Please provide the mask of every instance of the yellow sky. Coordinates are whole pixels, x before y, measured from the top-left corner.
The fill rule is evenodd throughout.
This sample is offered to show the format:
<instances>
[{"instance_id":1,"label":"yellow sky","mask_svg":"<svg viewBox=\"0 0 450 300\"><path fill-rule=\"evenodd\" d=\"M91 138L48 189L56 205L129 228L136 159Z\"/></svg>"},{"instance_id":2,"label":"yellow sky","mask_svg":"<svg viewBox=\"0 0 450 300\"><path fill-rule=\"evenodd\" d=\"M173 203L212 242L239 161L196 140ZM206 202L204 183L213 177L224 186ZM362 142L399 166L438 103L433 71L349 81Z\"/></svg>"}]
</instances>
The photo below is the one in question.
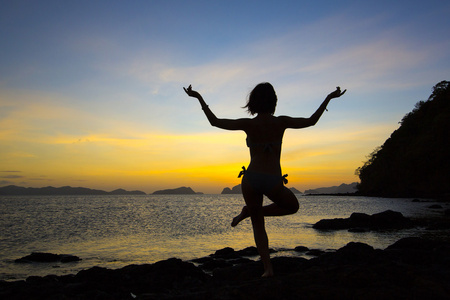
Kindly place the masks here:
<instances>
[{"instance_id":1,"label":"yellow sky","mask_svg":"<svg viewBox=\"0 0 450 300\"><path fill-rule=\"evenodd\" d=\"M119 120L100 118L94 113L79 110L65 99L49 95L28 95L19 93L12 95L1 94L2 108L10 112L1 120L0 143L1 176L12 183L25 186L83 186L108 190L119 188L143 190L148 193L161 189L189 186L200 193L220 193L224 187L231 187L240 183L237 175L243 165L247 165L249 161L248 149L245 145L245 132L229 132L210 127L203 133L178 133L150 130L137 124L123 122ZM301 130L287 130L283 144L282 165L285 173L289 173L289 186L301 190L357 181L354 170L361 165L368 153L380 143L386 133L395 129L385 125L354 129L354 123L340 121L332 127L317 126ZM21 99L33 98L34 102L23 105ZM198 118L204 118L199 110ZM210 126L203 119L205 126Z\"/></svg>"}]
</instances>

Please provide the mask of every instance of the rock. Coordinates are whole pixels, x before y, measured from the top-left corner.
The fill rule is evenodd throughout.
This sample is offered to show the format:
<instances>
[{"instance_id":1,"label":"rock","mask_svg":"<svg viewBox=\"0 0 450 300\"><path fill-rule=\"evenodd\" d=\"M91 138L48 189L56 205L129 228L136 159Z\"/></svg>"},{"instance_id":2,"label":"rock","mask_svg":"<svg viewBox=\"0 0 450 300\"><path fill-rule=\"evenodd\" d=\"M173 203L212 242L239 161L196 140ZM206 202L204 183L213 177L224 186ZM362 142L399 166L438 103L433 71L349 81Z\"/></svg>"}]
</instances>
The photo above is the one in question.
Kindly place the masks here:
<instances>
[{"instance_id":1,"label":"rock","mask_svg":"<svg viewBox=\"0 0 450 300\"><path fill-rule=\"evenodd\" d=\"M255 256L259 255L257 248L254 246L253 246L237 251L236 251L238 255L243 256Z\"/></svg>"},{"instance_id":2,"label":"rock","mask_svg":"<svg viewBox=\"0 0 450 300\"><path fill-rule=\"evenodd\" d=\"M361 233L368 232L371 230L367 228L361 228L357 227L359 228L352 228L348 229L348 232L357 233Z\"/></svg>"},{"instance_id":3,"label":"rock","mask_svg":"<svg viewBox=\"0 0 450 300\"><path fill-rule=\"evenodd\" d=\"M234 249L229 247L225 247L225 248L218 250L214 253L214 256L218 256L221 257L234 255L235 253Z\"/></svg>"},{"instance_id":4,"label":"rock","mask_svg":"<svg viewBox=\"0 0 450 300\"><path fill-rule=\"evenodd\" d=\"M307 255L314 256L319 256L325 253L325 251L318 249L312 249L307 252L306 253Z\"/></svg>"},{"instance_id":5,"label":"rock","mask_svg":"<svg viewBox=\"0 0 450 300\"><path fill-rule=\"evenodd\" d=\"M336 218L334 219L323 219L314 224L313 227L315 229L326 230L331 229L333 230L346 229L350 228L350 219Z\"/></svg>"},{"instance_id":6,"label":"rock","mask_svg":"<svg viewBox=\"0 0 450 300\"><path fill-rule=\"evenodd\" d=\"M311 259L311 263L321 265L327 266L346 265L358 265L365 264L376 261L377 254L379 254L379 252L369 245L363 243L355 242L350 242L345 246L339 249L335 252L328 252L322 255L315 258Z\"/></svg>"},{"instance_id":7,"label":"rock","mask_svg":"<svg viewBox=\"0 0 450 300\"><path fill-rule=\"evenodd\" d=\"M431 265L440 265L447 268L447 272L450 267L450 244L416 237L407 237L409 238L404 238L396 242L385 249L384 253L388 258L399 262L416 265L416 266Z\"/></svg>"},{"instance_id":8,"label":"rock","mask_svg":"<svg viewBox=\"0 0 450 300\"><path fill-rule=\"evenodd\" d=\"M433 209L443 209L443 207L441 205L435 204L434 205L428 206L428 208Z\"/></svg>"},{"instance_id":9,"label":"rock","mask_svg":"<svg viewBox=\"0 0 450 300\"><path fill-rule=\"evenodd\" d=\"M206 300L213 299L324 299L450 299L450 262L449 255L450 243L441 241L434 241L421 238L406 238L400 240L383 250L375 249L368 244L352 242L334 252L328 252L309 260L297 257L273 257L272 262L275 273L275 277L260 279L263 269L261 261L221 258L217 256L233 256L239 252L226 247L208 257L210 262L219 260L230 263L215 267L210 276L193 264L174 258L152 264L132 265L116 270L96 267L81 271L77 274L60 276L51 275L42 277L32 276L26 280L8 282L0 280L0 298L5 299L134 299L186 299Z\"/></svg>"},{"instance_id":10,"label":"rock","mask_svg":"<svg viewBox=\"0 0 450 300\"><path fill-rule=\"evenodd\" d=\"M213 271L213 279L221 281L235 281L240 282L248 280L253 280L260 277L263 272L263 267L261 262L250 261L246 264L243 264L234 266L230 266L225 268L218 268Z\"/></svg>"},{"instance_id":11,"label":"rock","mask_svg":"<svg viewBox=\"0 0 450 300\"><path fill-rule=\"evenodd\" d=\"M396 229L409 228L414 225L412 221L404 216L399 212L388 210L383 212L371 215L369 215L362 213L352 213L350 217L345 219L341 218L329 219L323 219L313 225L313 228L323 230L334 230L358 228L358 231L361 232L363 228L372 230L389 229Z\"/></svg>"},{"instance_id":12,"label":"rock","mask_svg":"<svg viewBox=\"0 0 450 300\"><path fill-rule=\"evenodd\" d=\"M371 216L364 213L358 213L354 212L356 213L352 213L350 217L350 220L353 226L357 227L359 225L363 225L369 223L370 221Z\"/></svg>"},{"instance_id":13,"label":"rock","mask_svg":"<svg viewBox=\"0 0 450 300\"><path fill-rule=\"evenodd\" d=\"M275 274L286 274L290 273L299 272L307 266L309 265L309 260L304 258L296 257L276 257L272 259L272 262Z\"/></svg>"},{"instance_id":14,"label":"rock","mask_svg":"<svg viewBox=\"0 0 450 300\"><path fill-rule=\"evenodd\" d=\"M82 260L78 257L73 255L63 254L42 253L38 252L33 252L31 254L21 258L14 261L17 263L22 263L43 262L60 262L64 263L78 261Z\"/></svg>"},{"instance_id":15,"label":"rock","mask_svg":"<svg viewBox=\"0 0 450 300\"><path fill-rule=\"evenodd\" d=\"M400 212L396 212L391 210L388 210L383 212L372 215L370 219L371 228L380 229L385 229L394 228L398 229L405 228L409 228L413 226L412 222L407 218L403 216Z\"/></svg>"},{"instance_id":16,"label":"rock","mask_svg":"<svg viewBox=\"0 0 450 300\"><path fill-rule=\"evenodd\" d=\"M434 241L417 237L406 237L408 238L403 238L399 240L393 244L387 247L386 250L398 249L405 250L431 250L439 243Z\"/></svg>"},{"instance_id":17,"label":"rock","mask_svg":"<svg viewBox=\"0 0 450 300\"><path fill-rule=\"evenodd\" d=\"M201 268L205 270L212 271L216 269L221 268L230 267L234 265L230 262L226 260L222 259L212 259L212 260L205 262L201 265Z\"/></svg>"},{"instance_id":18,"label":"rock","mask_svg":"<svg viewBox=\"0 0 450 300\"><path fill-rule=\"evenodd\" d=\"M304 252L309 251L309 248L304 246L298 246L294 248L294 251L299 252Z\"/></svg>"},{"instance_id":19,"label":"rock","mask_svg":"<svg viewBox=\"0 0 450 300\"><path fill-rule=\"evenodd\" d=\"M356 242L350 242L345 246L341 248L336 251L335 256L342 260L353 261L366 261L372 259L375 253L375 249L371 246L364 243Z\"/></svg>"}]
</instances>

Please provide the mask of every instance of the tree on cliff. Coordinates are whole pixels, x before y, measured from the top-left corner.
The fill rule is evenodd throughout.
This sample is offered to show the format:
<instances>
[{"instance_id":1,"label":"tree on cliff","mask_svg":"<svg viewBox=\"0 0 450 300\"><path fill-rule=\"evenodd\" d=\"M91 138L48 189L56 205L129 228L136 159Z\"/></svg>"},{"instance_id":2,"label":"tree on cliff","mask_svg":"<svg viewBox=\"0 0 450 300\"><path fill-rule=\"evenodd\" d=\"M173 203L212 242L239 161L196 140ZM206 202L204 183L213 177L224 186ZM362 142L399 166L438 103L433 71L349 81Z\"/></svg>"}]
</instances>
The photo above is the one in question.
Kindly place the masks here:
<instances>
[{"instance_id":1,"label":"tree on cliff","mask_svg":"<svg viewBox=\"0 0 450 300\"><path fill-rule=\"evenodd\" d=\"M400 122L401 126L393 132L383 145L375 149L369 156L367 162L356 170L356 174L360 177L359 192L364 195L391 197L436 197L448 196L450 192L450 186L449 182L450 174L449 140L450 134L450 81L442 81L433 87L433 91L428 100L418 102L412 112L406 114Z\"/></svg>"}]
</instances>

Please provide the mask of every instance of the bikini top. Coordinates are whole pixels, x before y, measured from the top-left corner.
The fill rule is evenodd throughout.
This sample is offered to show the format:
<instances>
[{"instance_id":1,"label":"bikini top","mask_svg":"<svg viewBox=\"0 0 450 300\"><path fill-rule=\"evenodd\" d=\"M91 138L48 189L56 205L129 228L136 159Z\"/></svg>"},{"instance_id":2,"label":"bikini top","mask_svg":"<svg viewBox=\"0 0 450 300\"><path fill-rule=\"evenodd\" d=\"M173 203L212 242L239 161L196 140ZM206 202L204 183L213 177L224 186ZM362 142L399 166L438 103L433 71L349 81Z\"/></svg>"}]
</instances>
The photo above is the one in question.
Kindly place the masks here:
<instances>
[{"instance_id":1,"label":"bikini top","mask_svg":"<svg viewBox=\"0 0 450 300\"><path fill-rule=\"evenodd\" d=\"M257 143L251 142L247 135L246 141L247 147L261 146L264 147L264 152L268 151L271 152L273 151L273 146L277 146L282 144L282 143L281 139L280 141L264 143Z\"/></svg>"}]
</instances>

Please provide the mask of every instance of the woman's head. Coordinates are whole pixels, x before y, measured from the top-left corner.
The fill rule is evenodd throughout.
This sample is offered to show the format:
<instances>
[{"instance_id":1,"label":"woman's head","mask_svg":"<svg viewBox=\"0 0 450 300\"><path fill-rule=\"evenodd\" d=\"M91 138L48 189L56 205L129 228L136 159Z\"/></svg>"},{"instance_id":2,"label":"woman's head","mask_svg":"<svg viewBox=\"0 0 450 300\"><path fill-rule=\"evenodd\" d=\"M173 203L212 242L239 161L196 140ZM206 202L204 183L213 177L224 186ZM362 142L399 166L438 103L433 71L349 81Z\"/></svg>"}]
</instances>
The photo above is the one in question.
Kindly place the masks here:
<instances>
[{"instance_id":1,"label":"woman's head","mask_svg":"<svg viewBox=\"0 0 450 300\"><path fill-rule=\"evenodd\" d=\"M277 97L275 91L273 87L270 83L266 82L265 83L261 83L256 86L250 93L248 97L247 105L243 107L252 115L263 113L267 113L274 114L277 101Z\"/></svg>"}]
</instances>

